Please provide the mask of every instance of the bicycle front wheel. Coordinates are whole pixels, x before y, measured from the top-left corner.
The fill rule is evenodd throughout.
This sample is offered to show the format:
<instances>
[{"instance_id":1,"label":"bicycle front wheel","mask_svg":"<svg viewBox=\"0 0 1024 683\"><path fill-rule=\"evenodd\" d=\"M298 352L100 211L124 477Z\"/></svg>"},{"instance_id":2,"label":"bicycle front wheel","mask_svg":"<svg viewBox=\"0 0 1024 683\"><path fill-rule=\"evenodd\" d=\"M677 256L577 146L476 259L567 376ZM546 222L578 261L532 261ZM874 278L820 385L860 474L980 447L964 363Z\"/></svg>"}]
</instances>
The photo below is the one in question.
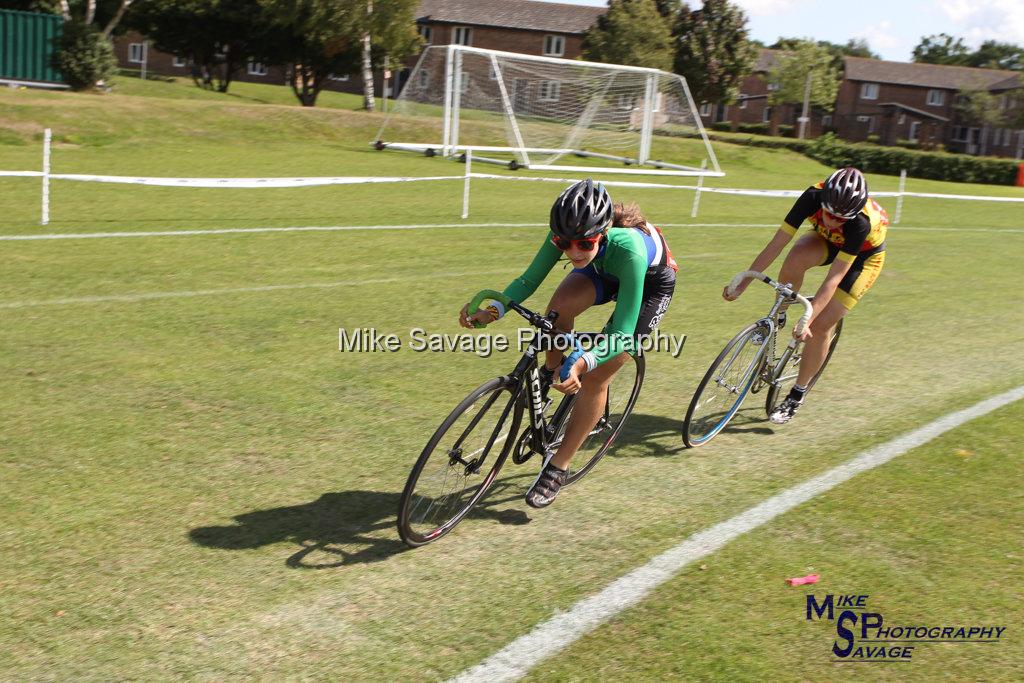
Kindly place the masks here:
<instances>
[{"instance_id":1,"label":"bicycle front wheel","mask_svg":"<svg viewBox=\"0 0 1024 683\"><path fill-rule=\"evenodd\" d=\"M765 402L766 413L770 415L779 402L788 394L791 387L795 384L799 370L799 366L802 356L803 345L798 345L795 351L786 350L773 373L775 377L769 384ZM808 384L807 391L811 389L822 375L832 356L837 345L843 324L843 319L840 319L834 329L826 356L821 367Z\"/></svg>"},{"instance_id":2,"label":"bicycle front wheel","mask_svg":"<svg viewBox=\"0 0 1024 683\"><path fill-rule=\"evenodd\" d=\"M739 409L762 366L762 360L770 341L768 325L759 322L750 325L729 341L708 369L691 400L683 423L682 434L685 445L692 448L707 443L725 427Z\"/></svg>"},{"instance_id":3,"label":"bicycle front wheel","mask_svg":"<svg viewBox=\"0 0 1024 683\"><path fill-rule=\"evenodd\" d=\"M400 536L407 545L415 547L437 540L449 532L465 517L492 485L510 450L523 411L515 396L518 385L509 382L507 378L495 378L481 385L462 401L441 424L430 439L413 467L400 500L397 523Z\"/></svg>"},{"instance_id":4,"label":"bicycle front wheel","mask_svg":"<svg viewBox=\"0 0 1024 683\"><path fill-rule=\"evenodd\" d=\"M636 404L643 383L645 368L645 359L642 354L635 356L630 355L610 381L603 411L594 427L586 437L574 456L569 468L565 486L577 482L593 469L598 462L611 448ZM572 413L571 405L557 428L556 437L551 446L556 450L560 444ZM575 396L566 396L563 401L575 401Z\"/></svg>"}]
</instances>

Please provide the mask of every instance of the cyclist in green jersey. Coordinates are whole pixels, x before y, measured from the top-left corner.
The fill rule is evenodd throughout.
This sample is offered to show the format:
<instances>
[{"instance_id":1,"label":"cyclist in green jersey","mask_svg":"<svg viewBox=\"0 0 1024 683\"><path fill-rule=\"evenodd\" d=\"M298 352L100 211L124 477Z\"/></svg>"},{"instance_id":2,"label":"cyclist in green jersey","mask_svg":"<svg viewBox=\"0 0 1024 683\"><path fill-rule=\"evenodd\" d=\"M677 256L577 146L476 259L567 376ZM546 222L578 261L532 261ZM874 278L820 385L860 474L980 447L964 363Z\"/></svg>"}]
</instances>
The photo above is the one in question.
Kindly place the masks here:
<instances>
[{"instance_id":1,"label":"cyclist in green jersey","mask_svg":"<svg viewBox=\"0 0 1024 683\"><path fill-rule=\"evenodd\" d=\"M532 295L563 254L574 267L554 293L546 309L559 312L556 328L563 332L571 332L576 317L591 306L616 301L614 312L603 334L588 352L574 352L565 358L559 350L547 351L541 377L545 396L549 386L565 394L580 393L558 450L546 455L544 467L526 495L527 504L539 508L551 504L564 482L571 459L598 421L606 399L609 382L641 337L650 334L666 313L675 288L677 266L659 229L647 222L636 205L614 204L604 186L589 179L570 185L555 202L550 212L550 230L528 269L505 288L503 295L518 303ZM469 317L467 304L459 315L460 325L471 328L474 323L487 324L505 315L502 303L491 300L490 305ZM564 366L568 379L554 383L554 373Z\"/></svg>"}]
</instances>

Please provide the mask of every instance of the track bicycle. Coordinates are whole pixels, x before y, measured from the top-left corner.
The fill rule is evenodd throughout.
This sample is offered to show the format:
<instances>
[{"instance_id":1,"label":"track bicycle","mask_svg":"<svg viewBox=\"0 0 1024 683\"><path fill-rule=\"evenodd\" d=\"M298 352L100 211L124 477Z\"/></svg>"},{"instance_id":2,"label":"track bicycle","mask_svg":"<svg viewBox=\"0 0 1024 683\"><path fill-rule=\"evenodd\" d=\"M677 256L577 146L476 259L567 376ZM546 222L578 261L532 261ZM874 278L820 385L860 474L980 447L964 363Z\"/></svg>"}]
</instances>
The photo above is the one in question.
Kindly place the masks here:
<instances>
[{"instance_id":1,"label":"track bicycle","mask_svg":"<svg viewBox=\"0 0 1024 683\"><path fill-rule=\"evenodd\" d=\"M471 316L485 299L499 300L507 310L518 312L537 331L511 373L485 381L457 405L434 432L412 468L399 503L397 526L402 540L412 548L437 540L452 530L484 498L510 454L514 464L523 464L538 454L541 470L561 443L577 395L564 395L549 417L548 411L555 399L543 400L538 362L538 354L560 339L564 347L570 342L581 353L580 339L594 335L564 335L555 331L556 311L542 316L491 290L480 291L467 308ZM645 359L640 348L612 378L601 416L574 457L563 487L581 480L610 449L636 403L644 379ZM524 411L530 418L524 429L519 431ZM568 378L564 370L561 379Z\"/></svg>"},{"instance_id":2,"label":"track bicycle","mask_svg":"<svg viewBox=\"0 0 1024 683\"><path fill-rule=\"evenodd\" d=\"M780 320L780 310L785 302L799 302L805 310L795 325L796 333L801 333L812 315L811 301L794 291L790 285L780 283L758 271L745 271L736 275L728 286L731 293L747 277L765 282L775 290L776 298L767 315L747 326L729 341L709 367L692 398L683 423L682 435L685 445L692 448L706 444L726 427L738 412L747 395L765 390L765 414L770 414L796 381L803 348L802 342L792 338L780 355L776 351ZM842 330L842 319L832 330L827 354L821 367L808 384L808 392L816 384L833 354Z\"/></svg>"}]
</instances>

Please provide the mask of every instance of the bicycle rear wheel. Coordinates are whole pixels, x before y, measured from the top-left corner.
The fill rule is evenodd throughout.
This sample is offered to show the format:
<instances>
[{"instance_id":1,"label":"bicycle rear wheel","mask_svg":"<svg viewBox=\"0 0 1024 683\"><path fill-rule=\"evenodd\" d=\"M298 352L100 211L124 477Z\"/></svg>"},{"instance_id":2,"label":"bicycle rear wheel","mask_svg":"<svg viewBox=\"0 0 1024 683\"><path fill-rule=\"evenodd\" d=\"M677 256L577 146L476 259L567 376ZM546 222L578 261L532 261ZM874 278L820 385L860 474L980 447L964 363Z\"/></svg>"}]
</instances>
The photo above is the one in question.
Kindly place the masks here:
<instances>
[{"instance_id":1,"label":"bicycle rear wheel","mask_svg":"<svg viewBox=\"0 0 1024 683\"><path fill-rule=\"evenodd\" d=\"M397 523L399 535L406 544L415 547L434 541L451 531L472 509L492 485L509 452L522 415L522 409L515 396L518 385L509 382L508 378L495 378L483 384L467 396L438 427L415 463L400 499Z\"/></svg>"},{"instance_id":2,"label":"bicycle rear wheel","mask_svg":"<svg viewBox=\"0 0 1024 683\"><path fill-rule=\"evenodd\" d=\"M645 357L641 354L636 356L630 355L621 368L615 373L610 382L604 409L596 424L575 454L569 468L565 486L577 482L593 469L598 462L611 448L636 404L643 382L645 370ZM556 428L556 437L550 447L556 449L560 444L572 413L571 405ZM575 396L566 396L562 401L575 401Z\"/></svg>"},{"instance_id":3,"label":"bicycle rear wheel","mask_svg":"<svg viewBox=\"0 0 1024 683\"><path fill-rule=\"evenodd\" d=\"M795 383L798 375L800 361L802 357L802 345L798 345L796 351L792 352L787 348L773 373L776 377L768 386L765 401L766 414L770 415L779 402L784 398ZM843 319L840 319L835 327L826 356L821 367L808 384L807 391L811 389L822 375L830 360L837 345L843 327Z\"/></svg>"},{"instance_id":4,"label":"bicycle rear wheel","mask_svg":"<svg viewBox=\"0 0 1024 683\"><path fill-rule=\"evenodd\" d=\"M769 327L761 321L748 326L728 342L707 371L690 402L682 428L682 434L685 445L692 448L707 443L725 427L739 409L756 377L769 341Z\"/></svg>"}]
</instances>

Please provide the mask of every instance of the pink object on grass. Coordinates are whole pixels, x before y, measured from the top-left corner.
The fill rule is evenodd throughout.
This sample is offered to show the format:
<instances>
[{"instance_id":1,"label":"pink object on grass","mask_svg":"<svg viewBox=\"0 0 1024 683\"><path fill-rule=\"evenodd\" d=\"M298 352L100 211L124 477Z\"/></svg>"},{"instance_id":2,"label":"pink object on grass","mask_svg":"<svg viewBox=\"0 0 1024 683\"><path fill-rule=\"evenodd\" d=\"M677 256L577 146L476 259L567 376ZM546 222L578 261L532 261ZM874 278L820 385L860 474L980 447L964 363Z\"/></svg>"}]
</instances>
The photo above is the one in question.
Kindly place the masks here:
<instances>
[{"instance_id":1,"label":"pink object on grass","mask_svg":"<svg viewBox=\"0 0 1024 683\"><path fill-rule=\"evenodd\" d=\"M791 586L799 586L801 585L817 583L820 578L818 574L811 574L806 576L787 579L787 583Z\"/></svg>"}]
</instances>

